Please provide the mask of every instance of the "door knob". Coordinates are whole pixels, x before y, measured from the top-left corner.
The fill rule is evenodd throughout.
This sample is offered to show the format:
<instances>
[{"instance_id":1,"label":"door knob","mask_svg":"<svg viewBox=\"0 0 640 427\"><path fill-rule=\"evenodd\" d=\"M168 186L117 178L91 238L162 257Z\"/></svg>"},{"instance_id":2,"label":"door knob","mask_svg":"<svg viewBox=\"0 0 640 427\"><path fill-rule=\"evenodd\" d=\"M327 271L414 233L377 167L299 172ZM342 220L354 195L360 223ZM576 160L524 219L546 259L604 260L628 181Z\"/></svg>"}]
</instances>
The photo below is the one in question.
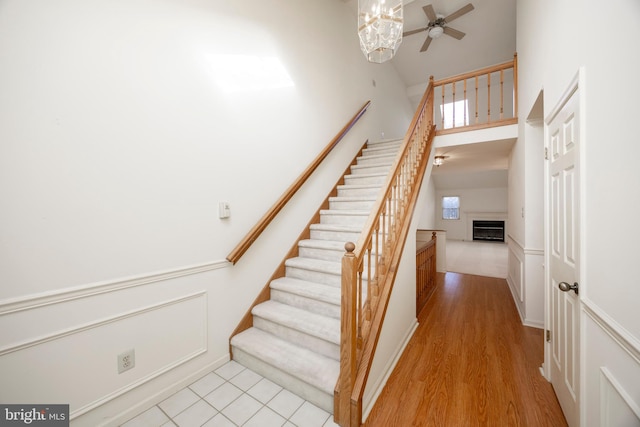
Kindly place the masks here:
<instances>
[{"instance_id":1,"label":"door knob","mask_svg":"<svg viewBox=\"0 0 640 427\"><path fill-rule=\"evenodd\" d=\"M560 290L564 292L569 292L567 291L573 290L578 295L579 285L576 281L572 284L566 283L568 282L560 282L558 285Z\"/></svg>"}]
</instances>

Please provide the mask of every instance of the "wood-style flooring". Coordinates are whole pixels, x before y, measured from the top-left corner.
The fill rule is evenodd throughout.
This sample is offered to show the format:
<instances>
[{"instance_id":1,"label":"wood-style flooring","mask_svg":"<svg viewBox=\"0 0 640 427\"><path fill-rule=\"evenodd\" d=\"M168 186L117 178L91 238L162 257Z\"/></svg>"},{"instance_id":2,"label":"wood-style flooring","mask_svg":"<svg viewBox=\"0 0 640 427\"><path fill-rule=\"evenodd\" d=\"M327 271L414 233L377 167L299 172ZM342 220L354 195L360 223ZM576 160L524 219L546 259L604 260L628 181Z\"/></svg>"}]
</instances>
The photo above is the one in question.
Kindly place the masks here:
<instances>
[{"instance_id":1,"label":"wood-style flooring","mask_svg":"<svg viewBox=\"0 0 640 427\"><path fill-rule=\"evenodd\" d=\"M364 425L368 427L441 426L511 426L554 427L567 425L551 385L541 374L539 368L543 361L543 330L523 326L516 310L507 282L503 279L453 273L439 274L437 288L418 317L419 326L398 363Z\"/></svg>"}]
</instances>

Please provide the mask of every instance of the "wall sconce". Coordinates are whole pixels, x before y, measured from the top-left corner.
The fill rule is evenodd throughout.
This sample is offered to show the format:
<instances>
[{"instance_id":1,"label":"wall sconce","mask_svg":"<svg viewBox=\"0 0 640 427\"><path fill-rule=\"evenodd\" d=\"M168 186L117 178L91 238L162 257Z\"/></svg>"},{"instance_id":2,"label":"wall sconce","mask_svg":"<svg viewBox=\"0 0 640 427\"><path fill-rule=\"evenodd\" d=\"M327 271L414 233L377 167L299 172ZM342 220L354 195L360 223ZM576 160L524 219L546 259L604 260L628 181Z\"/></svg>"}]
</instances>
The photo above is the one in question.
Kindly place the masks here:
<instances>
[{"instance_id":1,"label":"wall sconce","mask_svg":"<svg viewBox=\"0 0 640 427\"><path fill-rule=\"evenodd\" d=\"M445 156L436 156L435 155L433 164L437 167L438 167L443 164L443 162L445 158Z\"/></svg>"}]
</instances>

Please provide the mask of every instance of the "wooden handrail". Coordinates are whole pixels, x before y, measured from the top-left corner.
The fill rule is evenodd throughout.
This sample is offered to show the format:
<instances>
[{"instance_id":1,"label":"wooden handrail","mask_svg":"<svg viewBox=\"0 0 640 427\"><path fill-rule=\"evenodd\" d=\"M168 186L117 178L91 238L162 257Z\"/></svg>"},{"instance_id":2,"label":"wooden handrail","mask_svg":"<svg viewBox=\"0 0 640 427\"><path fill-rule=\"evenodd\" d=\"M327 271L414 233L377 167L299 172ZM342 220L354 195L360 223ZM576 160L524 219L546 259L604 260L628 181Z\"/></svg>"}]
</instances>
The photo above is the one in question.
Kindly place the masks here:
<instances>
[{"instance_id":1,"label":"wooden handrail","mask_svg":"<svg viewBox=\"0 0 640 427\"><path fill-rule=\"evenodd\" d=\"M468 72L454 76L449 77L434 81L434 87L449 84L456 82L470 79L479 76L489 74L506 69L513 68L514 62L512 61L508 61L503 63Z\"/></svg>"},{"instance_id":2,"label":"wooden handrail","mask_svg":"<svg viewBox=\"0 0 640 427\"><path fill-rule=\"evenodd\" d=\"M346 253L342 260L341 339L340 372L334 395L334 419L341 426L360 426L362 414L362 398L395 278L397 266L401 257L427 164L435 131L433 123L433 78L430 82L406 134L399 154L391 168L390 173L356 244L350 242L345 245Z\"/></svg>"},{"instance_id":3,"label":"wooden handrail","mask_svg":"<svg viewBox=\"0 0 640 427\"><path fill-rule=\"evenodd\" d=\"M226 259L234 265L257 239L281 210L301 187L328 155L337 144L355 124L367 110L372 101L367 101L322 151L290 186L276 202L252 228L234 249L229 254Z\"/></svg>"}]
</instances>

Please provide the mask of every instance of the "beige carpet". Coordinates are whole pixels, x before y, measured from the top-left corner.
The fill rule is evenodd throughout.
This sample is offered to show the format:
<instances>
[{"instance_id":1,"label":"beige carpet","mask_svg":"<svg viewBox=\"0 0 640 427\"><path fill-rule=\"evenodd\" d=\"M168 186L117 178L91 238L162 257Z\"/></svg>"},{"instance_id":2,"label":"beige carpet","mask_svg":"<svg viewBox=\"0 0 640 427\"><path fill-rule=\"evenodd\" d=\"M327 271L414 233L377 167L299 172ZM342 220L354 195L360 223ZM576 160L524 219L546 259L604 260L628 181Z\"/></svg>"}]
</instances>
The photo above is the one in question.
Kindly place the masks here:
<instances>
[{"instance_id":1,"label":"beige carpet","mask_svg":"<svg viewBox=\"0 0 640 427\"><path fill-rule=\"evenodd\" d=\"M506 278L508 270L508 248L507 244L498 242L488 242L447 240L446 247L446 257L447 271L459 273L471 274L491 277Z\"/></svg>"}]
</instances>

